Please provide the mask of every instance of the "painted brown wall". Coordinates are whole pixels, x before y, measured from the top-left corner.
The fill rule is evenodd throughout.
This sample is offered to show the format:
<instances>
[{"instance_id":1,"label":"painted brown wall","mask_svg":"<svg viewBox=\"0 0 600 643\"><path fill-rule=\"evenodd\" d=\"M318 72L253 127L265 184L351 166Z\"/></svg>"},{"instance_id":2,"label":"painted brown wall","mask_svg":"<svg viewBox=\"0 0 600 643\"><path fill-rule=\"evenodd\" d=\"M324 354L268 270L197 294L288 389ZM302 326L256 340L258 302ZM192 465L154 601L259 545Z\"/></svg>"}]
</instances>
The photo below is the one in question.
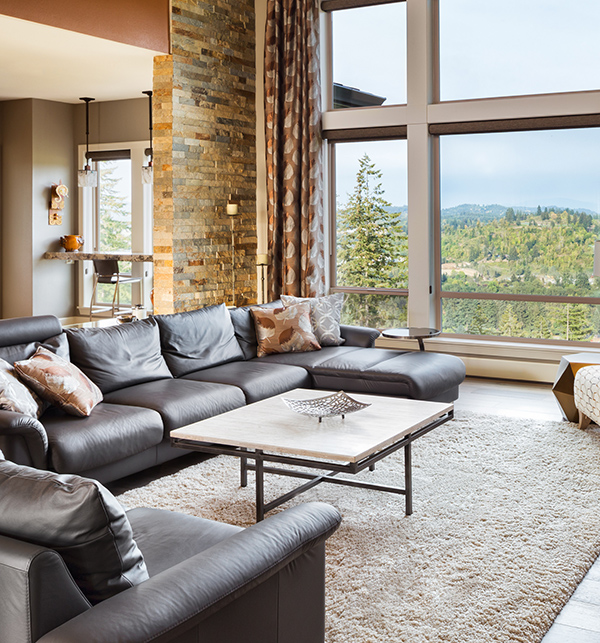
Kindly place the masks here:
<instances>
[{"instance_id":1,"label":"painted brown wall","mask_svg":"<svg viewBox=\"0 0 600 643\"><path fill-rule=\"evenodd\" d=\"M43 24L161 52L169 53L169 33L170 27L169 0L96 0L92 2L84 2L80 0L48 0L36 2L25 2L21 0L0 0L0 14L6 15Z\"/></svg>"}]
</instances>

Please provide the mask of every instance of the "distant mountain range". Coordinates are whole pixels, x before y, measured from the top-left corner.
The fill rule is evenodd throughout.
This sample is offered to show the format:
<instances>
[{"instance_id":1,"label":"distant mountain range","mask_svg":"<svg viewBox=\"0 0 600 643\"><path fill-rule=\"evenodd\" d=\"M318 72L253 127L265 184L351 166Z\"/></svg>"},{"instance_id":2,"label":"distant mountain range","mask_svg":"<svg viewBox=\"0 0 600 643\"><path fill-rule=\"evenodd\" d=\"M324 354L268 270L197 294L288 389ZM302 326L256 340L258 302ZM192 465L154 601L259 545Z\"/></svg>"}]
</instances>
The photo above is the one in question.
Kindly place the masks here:
<instances>
[{"instance_id":1,"label":"distant mountain range","mask_svg":"<svg viewBox=\"0 0 600 643\"><path fill-rule=\"evenodd\" d=\"M515 212L519 211L529 214L535 214L537 210L537 206L533 207L523 206L508 206L497 204L482 205L478 204L462 204L457 206L442 209L442 218L447 219L479 219L482 221L497 219L504 216L508 207L512 207ZM406 215L409 207L405 205L400 207L394 206L389 208L390 213L398 213ZM561 212L566 208L564 206L544 205L539 204L541 208ZM582 212L596 217L600 216L595 211L584 208L572 208L573 211Z\"/></svg>"}]
</instances>

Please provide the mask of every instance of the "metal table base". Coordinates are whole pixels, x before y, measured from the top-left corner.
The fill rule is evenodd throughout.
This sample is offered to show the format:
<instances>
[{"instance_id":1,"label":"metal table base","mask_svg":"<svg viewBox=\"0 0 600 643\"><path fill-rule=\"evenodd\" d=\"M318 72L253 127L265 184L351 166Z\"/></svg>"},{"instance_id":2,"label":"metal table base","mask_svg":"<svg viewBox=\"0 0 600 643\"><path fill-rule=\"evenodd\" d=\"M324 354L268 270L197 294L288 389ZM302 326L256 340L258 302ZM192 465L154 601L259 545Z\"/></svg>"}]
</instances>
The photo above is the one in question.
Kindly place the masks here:
<instances>
[{"instance_id":1,"label":"metal table base","mask_svg":"<svg viewBox=\"0 0 600 643\"><path fill-rule=\"evenodd\" d=\"M172 438L172 445L218 455L229 455L241 458L241 487L248 485L247 471L254 471L256 480L256 522L263 520L266 513L304 492L323 482L339 485L393 493L405 496L405 515L411 515L413 511L412 500L412 465L411 452L412 442L453 418L454 413L451 411L432 422L403 437L398 441L358 462L338 463L301 457L265 453L260 449L248 449L227 445L216 444L176 438ZM404 488L334 477L341 473L357 474L367 468L374 470L376 463L401 448L404 448L404 472L405 484ZM264 497L264 473L295 477L309 481L271 501L266 503ZM325 472L321 474L270 466L264 466L266 462L321 470Z\"/></svg>"}]
</instances>

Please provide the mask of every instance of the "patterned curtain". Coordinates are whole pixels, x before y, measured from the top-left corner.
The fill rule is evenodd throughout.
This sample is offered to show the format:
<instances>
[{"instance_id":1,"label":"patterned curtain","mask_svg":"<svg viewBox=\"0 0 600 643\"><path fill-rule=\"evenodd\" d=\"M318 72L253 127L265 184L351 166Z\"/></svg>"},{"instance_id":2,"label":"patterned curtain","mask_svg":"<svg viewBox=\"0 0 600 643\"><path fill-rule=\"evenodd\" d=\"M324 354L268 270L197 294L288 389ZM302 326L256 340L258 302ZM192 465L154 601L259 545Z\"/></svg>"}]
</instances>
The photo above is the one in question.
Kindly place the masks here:
<instances>
[{"instance_id":1,"label":"patterned curtain","mask_svg":"<svg viewBox=\"0 0 600 643\"><path fill-rule=\"evenodd\" d=\"M318 0L268 0L265 59L265 92L269 249L271 263L269 284L270 300L284 294L299 296L319 296L325 293L324 235L323 228L323 146L320 131L321 104L319 54L319 15Z\"/></svg>"}]
</instances>

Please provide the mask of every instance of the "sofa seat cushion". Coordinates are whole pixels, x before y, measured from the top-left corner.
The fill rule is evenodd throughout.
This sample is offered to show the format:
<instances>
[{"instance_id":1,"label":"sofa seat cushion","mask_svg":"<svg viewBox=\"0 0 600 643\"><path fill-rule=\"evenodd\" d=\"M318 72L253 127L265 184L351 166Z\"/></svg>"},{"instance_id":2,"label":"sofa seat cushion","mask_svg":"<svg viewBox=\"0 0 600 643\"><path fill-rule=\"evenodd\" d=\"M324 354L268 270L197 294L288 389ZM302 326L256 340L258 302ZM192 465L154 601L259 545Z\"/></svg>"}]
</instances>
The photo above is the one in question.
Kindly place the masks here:
<instances>
[{"instance_id":1,"label":"sofa seat cushion","mask_svg":"<svg viewBox=\"0 0 600 643\"><path fill-rule=\"evenodd\" d=\"M300 353L286 353L269 355L251 360L256 362L284 364L305 367L303 368L311 369L318 365L335 357L342 357L363 349L353 346L337 346L335 347L324 347L319 351Z\"/></svg>"},{"instance_id":2,"label":"sofa seat cushion","mask_svg":"<svg viewBox=\"0 0 600 643\"><path fill-rule=\"evenodd\" d=\"M127 516L132 527L134 538L143 554L150 578L151 577L203 551L243 530L240 527L166 510L147 508L138 508L127 511Z\"/></svg>"},{"instance_id":3,"label":"sofa seat cushion","mask_svg":"<svg viewBox=\"0 0 600 643\"><path fill-rule=\"evenodd\" d=\"M134 541L131 527L124 510L114 497L98 482L75 475L59 475L55 473L17 465L7 461L0 461L0 534L55 550L60 554L78 586L92 604L98 603L138 584L149 578L142 554ZM11 639L10 632L2 631L2 640ZM22 596L23 602L30 597Z\"/></svg>"},{"instance_id":4,"label":"sofa seat cushion","mask_svg":"<svg viewBox=\"0 0 600 643\"><path fill-rule=\"evenodd\" d=\"M296 388L311 388L312 380L306 369L296 366L272 363L266 363L260 359L256 359L246 362L234 362L188 374L184 379L190 379L196 381L215 382L237 386L243 391L247 403L255 402L287 391Z\"/></svg>"},{"instance_id":5,"label":"sofa seat cushion","mask_svg":"<svg viewBox=\"0 0 600 643\"><path fill-rule=\"evenodd\" d=\"M161 415L164 425L165 437L169 437L170 431L183 426L245 405L245 396L239 388L222 384L206 382L199 382L182 379L169 379L156 381L130 387L112 392L105 396L105 400L113 404L122 404L153 409Z\"/></svg>"},{"instance_id":6,"label":"sofa seat cushion","mask_svg":"<svg viewBox=\"0 0 600 643\"><path fill-rule=\"evenodd\" d=\"M465 377L465 367L463 361L454 356L420 351L403 352L383 349L362 349L361 353L332 359L322 363L311 369L311 374L317 388L339 389L377 394L401 396L424 400L443 399L444 392L455 390Z\"/></svg>"},{"instance_id":7,"label":"sofa seat cushion","mask_svg":"<svg viewBox=\"0 0 600 643\"><path fill-rule=\"evenodd\" d=\"M159 328L156 321L151 318L110 327L70 329L66 331L70 347L71 361L75 364L99 387L103 394L119 389L143 383L173 377L161 353Z\"/></svg>"},{"instance_id":8,"label":"sofa seat cushion","mask_svg":"<svg viewBox=\"0 0 600 643\"><path fill-rule=\"evenodd\" d=\"M176 378L188 373L237 360L244 360L244 355L235 336L234 329L228 310L224 304L220 304L186 312L155 316L159 326L162 352L170 370Z\"/></svg>"},{"instance_id":9,"label":"sofa seat cushion","mask_svg":"<svg viewBox=\"0 0 600 643\"><path fill-rule=\"evenodd\" d=\"M160 443L163 438L164 430L162 419L156 411L136 406L115 405L103 402L96 406L89 417L77 417L70 415L54 407L48 409L40 419L47 432L49 447L49 466L59 473L81 472L99 467L136 454Z\"/></svg>"}]
</instances>

